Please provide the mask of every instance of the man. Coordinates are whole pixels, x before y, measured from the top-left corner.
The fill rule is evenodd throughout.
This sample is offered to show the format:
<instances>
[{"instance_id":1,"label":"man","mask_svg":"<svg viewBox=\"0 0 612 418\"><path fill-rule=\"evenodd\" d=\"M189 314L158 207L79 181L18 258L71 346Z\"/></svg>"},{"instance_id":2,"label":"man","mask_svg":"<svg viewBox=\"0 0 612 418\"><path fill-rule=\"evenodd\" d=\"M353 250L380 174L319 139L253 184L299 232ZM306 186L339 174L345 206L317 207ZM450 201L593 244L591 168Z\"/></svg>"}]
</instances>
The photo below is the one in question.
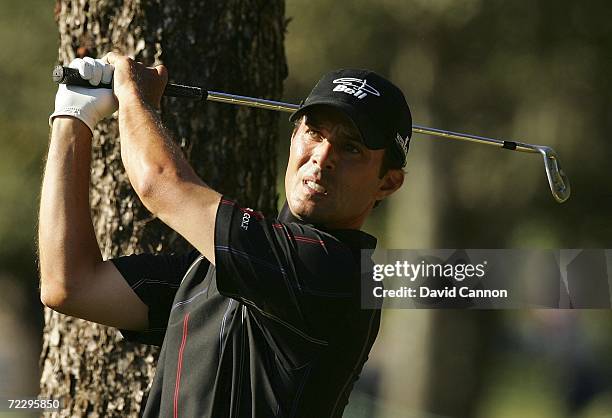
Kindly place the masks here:
<instances>
[{"instance_id":1,"label":"man","mask_svg":"<svg viewBox=\"0 0 612 418\"><path fill-rule=\"evenodd\" d=\"M400 188L411 129L410 113L401 90L373 72L362 70L340 70L324 76L291 119L295 122L285 180L287 202L278 219L269 218L211 190L193 171L161 123L156 112L168 76L164 66L149 68L112 52L101 60L83 59L72 63L92 85L113 80L113 90L101 89L92 90L60 86L51 118L52 134L42 190L39 233L42 303L60 312L115 327L129 340L162 346L155 378L143 415L149 416L257 417L340 417L378 332L381 311L360 309L360 250L374 248L376 239L359 230L374 205ZM96 122L118 110L121 154L130 181L146 208L193 244L193 252L182 255L133 255L103 262L94 234L88 198L91 137Z\"/></svg>"}]
</instances>

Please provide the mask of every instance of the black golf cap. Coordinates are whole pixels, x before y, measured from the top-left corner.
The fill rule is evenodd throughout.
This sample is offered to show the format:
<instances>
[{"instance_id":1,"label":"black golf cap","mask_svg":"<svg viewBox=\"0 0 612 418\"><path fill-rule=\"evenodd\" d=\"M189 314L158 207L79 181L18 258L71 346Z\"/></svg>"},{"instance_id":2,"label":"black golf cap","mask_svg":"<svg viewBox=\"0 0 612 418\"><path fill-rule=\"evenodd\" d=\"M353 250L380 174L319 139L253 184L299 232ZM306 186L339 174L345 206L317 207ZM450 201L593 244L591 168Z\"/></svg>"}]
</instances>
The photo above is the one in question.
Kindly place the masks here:
<instances>
[{"instance_id":1,"label":"black golf cap","mask_svg":"<svg viewBox=\"0 0 612 418\"><path fill-rule=\"evenodd\" d=\"M335 107L343 111L353 122L360 132L364 142L367 147L374 150L391 148L394 156L404 167L412 133L412 119L410 110L402 91L388 80L372 71L363 69L341 69L326 74L322 77L298 109L290 117L290 121L294 121L303 114L305 110L317 105L327 105Z\"/></svg>"}]
</instances>

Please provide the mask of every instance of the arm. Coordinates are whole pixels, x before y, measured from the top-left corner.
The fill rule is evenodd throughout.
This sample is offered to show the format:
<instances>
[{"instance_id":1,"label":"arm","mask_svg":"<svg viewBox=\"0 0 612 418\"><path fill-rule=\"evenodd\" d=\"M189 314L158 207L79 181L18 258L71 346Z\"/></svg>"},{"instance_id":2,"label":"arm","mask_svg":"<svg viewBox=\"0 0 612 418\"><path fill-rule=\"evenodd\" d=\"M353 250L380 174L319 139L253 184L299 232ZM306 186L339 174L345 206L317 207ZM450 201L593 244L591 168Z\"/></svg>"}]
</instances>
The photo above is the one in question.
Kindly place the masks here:
<instances>
[{"instance_id":1,"label":"arm","mask_svg":"<svg viewBox=\"0 0 612 418\"><path fill-rule=\"evenodd\" d=\"M41 300L47 306L60 312L107 325L136 330L147 328L147 307L131 289L111 262L103 262L95 236L90 214L89 201L89 187L91 152L91 130L82 122L72 117L58 116L53 121L50 145L42 186L39 220L39 248L41 283Z\"/></svg>"},{"instance_id":2,"label":"arm","mask_svg":"<svg viewBox=\"0 0 612 418\"><path fill-rule=\"evenodd\" d=\"M213 264L215 260L214 247L214 232L216 213L221 195L209 187L198 177L168 133L163 127L154 109L159 104L167 79L167 73L163 66L150 69L128 58L111 53L107 56L110 63L115 66L114 81L114 90L119 102L119 127L121 135L121 155L130 181L143 204L155 215L186 239Z\"/></svg>"}]
</instances>

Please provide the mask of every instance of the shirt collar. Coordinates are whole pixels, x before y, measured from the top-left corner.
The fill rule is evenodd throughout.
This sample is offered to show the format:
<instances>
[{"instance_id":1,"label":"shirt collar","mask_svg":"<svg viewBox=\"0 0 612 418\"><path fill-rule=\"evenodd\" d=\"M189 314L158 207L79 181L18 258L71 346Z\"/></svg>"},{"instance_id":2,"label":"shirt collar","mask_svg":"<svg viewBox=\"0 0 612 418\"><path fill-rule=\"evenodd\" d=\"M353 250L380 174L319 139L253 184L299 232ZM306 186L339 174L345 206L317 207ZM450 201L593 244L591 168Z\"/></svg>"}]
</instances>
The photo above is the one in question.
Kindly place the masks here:
<instances>
[{"instance_id":1,"label":"shirt collar","mask_svg":"<svg viewBox=\"0 0 612 418\"><path fill-rule=\"evenodd\" d=\"M373 236L360 230L352 229L328 229L321 226L303 221L297 218L291 211L286 201L278 216L278 220L285 223L296 223L304 225L310 225L317 229L324 231L334 236L338 239L352 248L367 249L375 249L378 240Z\"/></svg>"}]
</instances>

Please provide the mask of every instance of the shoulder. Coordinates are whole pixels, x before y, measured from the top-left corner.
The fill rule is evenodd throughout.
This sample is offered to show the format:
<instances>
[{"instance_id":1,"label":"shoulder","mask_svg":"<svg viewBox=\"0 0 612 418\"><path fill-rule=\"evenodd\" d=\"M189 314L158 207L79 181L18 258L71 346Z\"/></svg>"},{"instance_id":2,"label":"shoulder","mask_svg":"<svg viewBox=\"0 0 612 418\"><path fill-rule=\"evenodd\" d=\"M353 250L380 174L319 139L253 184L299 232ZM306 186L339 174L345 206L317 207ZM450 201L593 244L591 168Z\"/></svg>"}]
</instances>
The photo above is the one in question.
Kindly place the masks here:
<instances>
[{"instance_id":1,"label":"shoulder","mask_svg":"<svg viewBox=\"0 0 612 418\"><path fill-rule=\"evenodd\" d=\"M350 297L355 295L359 287L360 279L362 249L356 241L363 232L357 231L328 231L316 228L315 226L296 223L283 223L277 222L275 227L284 233L291 249L292 260L297 278L304 292L322 296Z\"/></svg>"},{"instance_id":2,"label":"shoulder","mask_svg":"<svg viewBox=\"0 0 612 418\"><path fill-rule=\"evenodd\" d=\"M215 248L219 265L232 266L228 273L255 275L261 279L264 273L271 274L275 272L296 285L298 290L323 295L327 294L336 296L354 294L353 286L359 282L361 249L375 244L375 239L360 231L352 230L328 231L311 224L302 223L298 220L265 216L259 211L242 207L232 200L224 197L220 203L217 219Z\"/></svg>"}]
</instances>

